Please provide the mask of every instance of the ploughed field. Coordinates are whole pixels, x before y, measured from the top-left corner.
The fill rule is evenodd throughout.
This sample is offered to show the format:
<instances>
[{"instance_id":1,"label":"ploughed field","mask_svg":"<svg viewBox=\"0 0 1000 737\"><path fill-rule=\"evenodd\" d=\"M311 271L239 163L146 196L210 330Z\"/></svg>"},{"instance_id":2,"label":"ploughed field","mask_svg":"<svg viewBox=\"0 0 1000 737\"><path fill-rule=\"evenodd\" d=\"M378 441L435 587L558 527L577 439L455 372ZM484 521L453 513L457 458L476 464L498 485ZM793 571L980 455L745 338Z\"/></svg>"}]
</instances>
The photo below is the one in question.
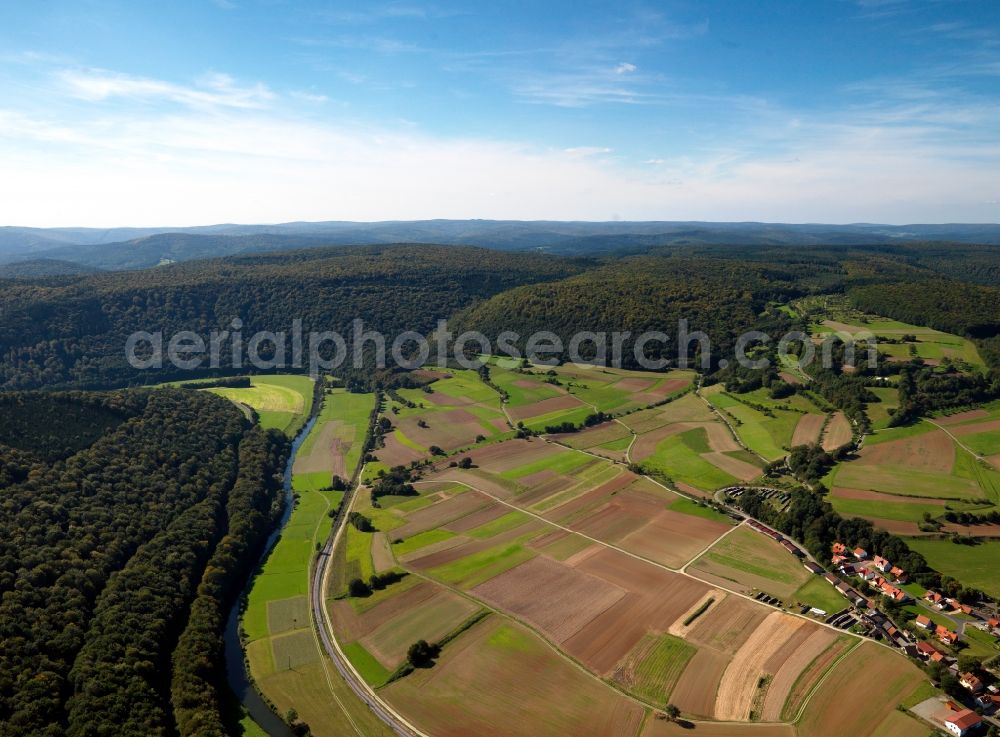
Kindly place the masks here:
<instances>
[{"instance_id":1,"label":"ploughed field","mask_svg":"<svg viewBox=\"0 0 1000 737\"><path fill-rule=\"evenodd\" d=\"M705 734L809 735L829 733L800 727L819 703L831 731L848 719L852 734L873 736L896 704L920 684L923 676L900 655L753 598L760 591L791 602L813 582L801 563L772 540L702 503L630 470L623 459L636 452L657 456L662 442L694 432L692 456L737 454L743 448L702 399L667 380L563 367L522 372L493 364L490 376L494 389L450 371L425 389L400 392L415 408L387 401L385 414L397 429L405 418L440 441L456 428L435 429L442 415L462 406L484 428L495 408L510 425L434 460L413 482L414 494L373 498L363 486L351 509L371 521L372 532L349 525L336 551L327 603L337 638L354 667L379 695L423 732L433 735L671 735L681 729L654 717L671 702ZM879 688L851 689L852 714L837 714L823 706L824 680L857 670L868 648L885 653L884 676L897 685L888 705ZM626 408L616 420L573 433L520 439L511 436L519 418L544 417L546 425L557 425L578 411L566 398L589 402L589 407ZM407 650L419 640L441 645L432 665L407 669ZM366 595L351 595L350 580L394 573ZM364 476L375 481L385 449L374 450L380 464L368 464ZM685 427L645 441L646 436L676 423ZM669 388L675 397L638 404ZM854 724L855 712L870 714L871 723ZM458 381L471 388L465 402Z\"/></svg>"}]
</instances>

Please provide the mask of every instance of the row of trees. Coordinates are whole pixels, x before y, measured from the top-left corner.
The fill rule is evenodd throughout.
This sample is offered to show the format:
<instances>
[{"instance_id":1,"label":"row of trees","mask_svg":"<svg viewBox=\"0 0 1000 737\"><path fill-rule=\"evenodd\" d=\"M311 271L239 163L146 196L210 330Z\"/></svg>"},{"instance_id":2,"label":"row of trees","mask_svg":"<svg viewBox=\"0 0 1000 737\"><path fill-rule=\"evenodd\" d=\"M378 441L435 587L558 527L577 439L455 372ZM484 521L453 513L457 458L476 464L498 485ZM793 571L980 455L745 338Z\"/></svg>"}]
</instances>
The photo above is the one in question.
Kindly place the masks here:
<instances>
[{"instance_id":1,"label":"row of trees","mask_svg":"<svg viewBox=\"0 0 1000 737\"><path fill-rule=\"evenodd\" d=\"M171 699L178 732L183 737L224 737L229 733L224 704L225 673L223 632L229 607L259 556L281 507L282 471L289 449L287 437L276 431L265 432L256 426L248 432L239 446L239 472L226 504L227 529L204 570L187 624L174 649L172 661Z\"/></svg>"}]
</instances>

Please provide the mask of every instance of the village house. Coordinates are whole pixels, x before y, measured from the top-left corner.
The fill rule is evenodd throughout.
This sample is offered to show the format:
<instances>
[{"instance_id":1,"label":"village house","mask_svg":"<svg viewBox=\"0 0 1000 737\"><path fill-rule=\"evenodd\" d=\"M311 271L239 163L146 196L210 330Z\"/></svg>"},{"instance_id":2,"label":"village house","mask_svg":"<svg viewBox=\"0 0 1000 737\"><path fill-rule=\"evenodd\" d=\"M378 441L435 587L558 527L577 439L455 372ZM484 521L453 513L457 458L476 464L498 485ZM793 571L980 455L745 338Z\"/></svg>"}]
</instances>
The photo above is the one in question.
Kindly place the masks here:
<instances>
[{"instance_id":1,"label":"village house","mask_svg":"<svg viewBox=\"0 0 1000 737\"><path fill-rule=\"evenodd\" d=\"M855 574L863 580L867 581L871 581L876 578L876 574L869 569L857 569Z\"/></svg>"},{"instance_id":2,"label":"village house","mask_svg":"<svg viewBox=\"0 0 1000 737\"><path fill-rule=\"evenodd\" d=\"M957 633L951 631L942 625L938 625L935 630L935 633L939 640L951 646L959 640Z\"/></svg>"},{"instance_id":3,"label":"village house","mask_svg":"<svg viewBox=\"0 0 1000 737\"><path fill-rule=\"evenodd\" d=\"M981 719L974 711L967 709L961 711L950 713L945 717L944 723L949 732L958 737L963 737L981 724Z\"/></svg>"},{"instance_id":4,"label":"village house","mask_svg":"<svg viewBox=\"0 0 1000 737\"><path fill-rule=\"evenodd\" d=\"M902 602L909 598L905 592L889 583L889 582L883 579L879 579L876 583L883 595L898 602Z\"/></svg>"},{"instance_id":5,"label":"village house","mask_svg":"<svg viewBox=\"0 0 1000 737\"><path fill-rule=\"evenodd\" d=\"M932 624L931 620L927 616L923 615L918 615L915 620L916 626L926 630L930 629Z\"/></svg>"},{"instance_id":6,"label":"village house","mask_svg":"<svg viewBox=\"0 0 1000 737\"><path fill-rule=\"evenodd\" d=\"M959 681L962 686L974 694L977 694L984 690L984 684L976 675L970 672L961 674Z\"/></svg>"},{"instance_id":7,"label":"village house","mask_svg":"<svg viewBox=\"0 0 1000 737\"><path fill-rule=\"evenodd\" d=\"M839 542L835 542L832 546L831 550L834 555L843 555L846 551L846 546Z\"/></svg>"},{"instance_id":8,"label":"village house","mask_svg":"<svg viewBox=\"0 0 1000 737\"><path fill-rule=\"evenodd\" d=\"M843 555L836 554L832 556L831 560L832 564L836 566L841 564L848 559Z\"/></svg>"},{"instance_id":9,"label":"village house","mask_svg":"<svg viewBox=\"0 0 1000 737\"><path fill-rule=\"evenodd\" d=\"M925 600L931 603L936 605L940 604L943 600L942 595L938 593L928 589L924 596Z\"/></svg>"},{"instance_id":10,"label":"village house","mask_svg":"<svg viewBox=\"0 0 1000 737\"><path fill-rule=\"evenodd\" d=\"M976 697L977 704L987 713L992 713L1000 709L1000 695L989 693L983 693Z\"/></svg>"},{"instance_id":11,"label":"village house","mask_svg":"<svg viewBox=\"0 0 1000 737\"><path fill-rule=\"evenodd\" d=\"M869 553L862 548L859 547L854 549L853 553L854 557L860 560L866 559Z\"/></svg>"},{"instance_id":12,"label":"village house","mask_svg":"<svg viewBox=\"0 0 1000 737\"><path fill-rule=\"evenodd\" d=\"M885 558L881 556L877 555L873 558L874 566L882 572L885 573L891 568L890 562Z\"/></svg>"},{"instance_id":13,"label":"village house","mask_svg":"<svg viewBox=\"0 0 1000 737\"><path fill-rule=\"evenodd\" d=\"M900 583L906 583L908 578L906 572L902 569L897 566L893 566L890 571L890 575L893 576L896 581Z\"/></svg>"}]
</instances>

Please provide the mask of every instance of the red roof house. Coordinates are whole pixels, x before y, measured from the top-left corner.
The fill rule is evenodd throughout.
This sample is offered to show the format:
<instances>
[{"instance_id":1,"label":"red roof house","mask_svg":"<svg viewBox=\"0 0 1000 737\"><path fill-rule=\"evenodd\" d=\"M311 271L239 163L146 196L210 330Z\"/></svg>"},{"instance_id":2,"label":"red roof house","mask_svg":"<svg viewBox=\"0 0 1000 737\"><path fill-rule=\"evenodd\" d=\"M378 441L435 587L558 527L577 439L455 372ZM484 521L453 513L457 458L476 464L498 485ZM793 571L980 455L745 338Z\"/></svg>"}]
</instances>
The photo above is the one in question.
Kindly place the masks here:
<instances>
[{"instance_id":1,"label":"red roof house","mask_svg":"<svg viewBox=\"0 0 1000 737\"><path fill-rule=\"evenodd\" d=\"M981 724L981 719L974 711L967 709L961 711L952 713L947 716L944 721L946 728L957 737L962 737Z\"/></svg>"}]
</instances>

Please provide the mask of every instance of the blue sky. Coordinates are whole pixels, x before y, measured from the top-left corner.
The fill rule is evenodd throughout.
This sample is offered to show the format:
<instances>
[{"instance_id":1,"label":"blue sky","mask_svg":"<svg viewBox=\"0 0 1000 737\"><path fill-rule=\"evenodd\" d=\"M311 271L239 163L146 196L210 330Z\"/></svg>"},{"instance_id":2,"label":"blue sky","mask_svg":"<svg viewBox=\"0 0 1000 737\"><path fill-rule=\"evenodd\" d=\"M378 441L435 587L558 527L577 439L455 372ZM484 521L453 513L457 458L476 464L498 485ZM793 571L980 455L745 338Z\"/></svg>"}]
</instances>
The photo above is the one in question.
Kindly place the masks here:
<instances>
[{"instance_id":1,"label":"blue sky","mask_svg":"<svg viewBox=\"0 0 1000 737\"><path fill-rule=\"evenodd\" d=\"M763 220L801 222L995 222L1000 220L1000 4L994 0L804 0L615 2L365 3L220 0L0 2L0 206L0 225L160 225L338 219L361 220L435 218Z\"/></svg>"}]
</instances>

